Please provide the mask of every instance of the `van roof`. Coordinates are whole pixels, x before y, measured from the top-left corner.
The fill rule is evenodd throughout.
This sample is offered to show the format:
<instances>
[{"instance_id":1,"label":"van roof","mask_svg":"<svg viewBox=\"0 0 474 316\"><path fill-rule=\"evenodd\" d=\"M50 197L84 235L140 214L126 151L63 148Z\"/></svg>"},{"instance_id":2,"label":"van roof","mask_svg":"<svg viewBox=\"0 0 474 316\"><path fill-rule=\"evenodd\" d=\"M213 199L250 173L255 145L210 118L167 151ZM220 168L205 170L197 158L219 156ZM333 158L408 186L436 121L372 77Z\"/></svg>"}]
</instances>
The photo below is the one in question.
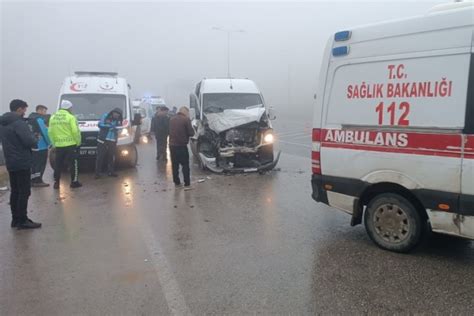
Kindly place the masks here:
<instances>
[{"instance_id":1,"label":"van roof","mask_svg":"<svg viewBox=\"0 0 474 316\"><path fill-rule=\"evenodd\" d=\"M200 89L201 93L252 93L261 94L256 84L252 80L246 79L241 79L223 78L221 79L218 78L214 79L206 79L202 80Z\"/></svg>"},{"instance_id":2,"label":"van roof","mask_svg":"<svg viewBox=\"0 0 474 316\"><path fill-rule=\"evenodd\" d=\"M425 15L357 27L346 29L350 31L347 40L336 41L334 37L330 40L332 43L331 48L347 46L347 58L357 58L388 55L393 55L400 53L435 50L452 48L471 47L472 39L472 27L474 24L474 3L470 2L466 3L463 2L459 3L453 3L448 6L436 7ZM406 36L410 36L408 40Z\"/></svg>"}]
</instances>

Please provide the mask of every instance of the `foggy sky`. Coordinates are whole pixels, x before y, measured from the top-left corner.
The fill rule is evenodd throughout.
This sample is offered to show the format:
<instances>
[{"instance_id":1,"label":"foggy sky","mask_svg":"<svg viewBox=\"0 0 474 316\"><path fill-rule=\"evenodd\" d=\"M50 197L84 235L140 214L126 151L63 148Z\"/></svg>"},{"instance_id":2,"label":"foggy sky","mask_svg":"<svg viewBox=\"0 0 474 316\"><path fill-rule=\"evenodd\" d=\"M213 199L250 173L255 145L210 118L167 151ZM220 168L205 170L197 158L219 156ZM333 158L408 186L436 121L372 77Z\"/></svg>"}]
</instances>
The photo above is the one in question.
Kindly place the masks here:
<instances>
[{"instance_id":1,"label":"foggy sky","mask_svg":"<svg viewBox=\"0 0 474 316\"><path fill-rule=\"evenodd\" d=\"M189 93L201 78L225 77L227 72L227 39L225 33L213 30L213 26L245 30L245 33L233 34L231 44L231 76L253 79L261 89L268 105L274 106L279 113L311 111L323 50L327 40L334 32L359 25L422 14L441 1L303 2L136 2L20 2L4 1L0 4L1 16L1 65L0 89L1 112L6 111L11 98L22 98L32 107L40 103L55 109L62 80L76 70L116 71L127 79L132 87L132 98L147 95L162 95L170 106L187 105Z\"/></svg>"}]
</instances>

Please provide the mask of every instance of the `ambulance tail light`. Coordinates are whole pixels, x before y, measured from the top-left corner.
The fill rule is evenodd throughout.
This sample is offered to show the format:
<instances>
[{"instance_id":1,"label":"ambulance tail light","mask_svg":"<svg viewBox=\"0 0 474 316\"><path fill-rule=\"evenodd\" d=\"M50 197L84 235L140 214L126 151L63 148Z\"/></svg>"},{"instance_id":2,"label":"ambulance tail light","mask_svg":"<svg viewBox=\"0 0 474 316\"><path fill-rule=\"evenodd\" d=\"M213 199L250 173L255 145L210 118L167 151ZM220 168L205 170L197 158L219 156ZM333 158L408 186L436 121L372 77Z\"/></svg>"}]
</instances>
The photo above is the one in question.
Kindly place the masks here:
<instances>
[{"instance_id":1,"label":"ambulance tail light","mask_svg":"<svg viewBox=\"0 0 474 316\"><path fill-rule=\"evenodd\" d=\"M320 153L321 145L321 129L313 129L312 132L312 173L315 174L321 174L321 157Z\"/></svg>"}]
</instances>

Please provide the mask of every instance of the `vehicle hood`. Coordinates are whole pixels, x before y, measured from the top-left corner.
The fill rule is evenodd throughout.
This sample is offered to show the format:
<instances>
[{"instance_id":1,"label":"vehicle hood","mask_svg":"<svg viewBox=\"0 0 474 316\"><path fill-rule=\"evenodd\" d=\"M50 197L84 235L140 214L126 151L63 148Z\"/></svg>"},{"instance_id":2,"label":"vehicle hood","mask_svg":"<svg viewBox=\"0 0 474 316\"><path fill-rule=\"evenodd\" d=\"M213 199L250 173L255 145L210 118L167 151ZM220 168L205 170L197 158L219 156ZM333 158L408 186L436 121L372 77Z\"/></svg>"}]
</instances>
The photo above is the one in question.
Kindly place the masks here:
<instances>
[{"instance_id":1,"label":"vehicle hood","mask_svg":"<svg viewBox=\"0 0 474 316\"><path fill-rule=\"evenodd\" d=\"M246 109L239 109L225 110L219 113L211 113L205 114L207 119L209 128L215 132L218 133L243 125L254 122L259 122L266 110L263 106L258 108Z\"/></svg>"}]
</instances>

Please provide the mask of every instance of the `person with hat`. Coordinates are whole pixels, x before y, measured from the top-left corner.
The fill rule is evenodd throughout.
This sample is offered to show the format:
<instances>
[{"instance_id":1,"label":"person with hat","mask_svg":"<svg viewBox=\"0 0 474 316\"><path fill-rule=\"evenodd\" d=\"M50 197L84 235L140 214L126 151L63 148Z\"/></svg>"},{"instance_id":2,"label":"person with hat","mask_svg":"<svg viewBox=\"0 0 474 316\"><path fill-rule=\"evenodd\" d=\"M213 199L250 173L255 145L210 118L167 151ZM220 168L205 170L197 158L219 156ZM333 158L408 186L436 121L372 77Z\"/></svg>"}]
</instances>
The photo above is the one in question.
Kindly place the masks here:
<instances>
[{"instance_id":1,"label":"person with hat","mask_svg":"<svg viewBox=\"0 0 474 316\"><path fill-rule=\"evenodd\" d=\"M152 120L151 127L151 133L155 134L157 153L156 160L160 160L162 157L164 161L167 161L167 149L169 130L169 121L170 119L168 115L169 109L165 106L161 106L163 107L158 107L155 115Z\"/></svg>"},{"instance_id":2,"label":"person with hat","mask_svg":"<svg viewBox=\"0 0 474 316\"><path fill-rule=\"evenodd\" d=\"M118 132L121 128L123 119L122 110L117 107L110 112L103 114L98 125L99 127L99 132L97 140L97 154L95 172L96 179L100 178L105 160L107 164L107 172L109 177L117 177L117 175L114 171L115 159L118 136Z\"/></svg>"},{"instance_id":3,"label":"person with hat","mask_svg":"<svg viewBox=\"0 0 474 316\"><path fill-rule=\"evenodd\" d=\"M70 188L78 188L83 185L78 180L78 149L81 144L81 135L76 117L72 113L73 104L67 100L62 100L59 110L50 118L48 134L53 147L55 148L56 158L55 156L54 175L54 189L59 189L61 172L64 164L67 161L69 165L71 177Z\"/></svg>"}]
</instances>

